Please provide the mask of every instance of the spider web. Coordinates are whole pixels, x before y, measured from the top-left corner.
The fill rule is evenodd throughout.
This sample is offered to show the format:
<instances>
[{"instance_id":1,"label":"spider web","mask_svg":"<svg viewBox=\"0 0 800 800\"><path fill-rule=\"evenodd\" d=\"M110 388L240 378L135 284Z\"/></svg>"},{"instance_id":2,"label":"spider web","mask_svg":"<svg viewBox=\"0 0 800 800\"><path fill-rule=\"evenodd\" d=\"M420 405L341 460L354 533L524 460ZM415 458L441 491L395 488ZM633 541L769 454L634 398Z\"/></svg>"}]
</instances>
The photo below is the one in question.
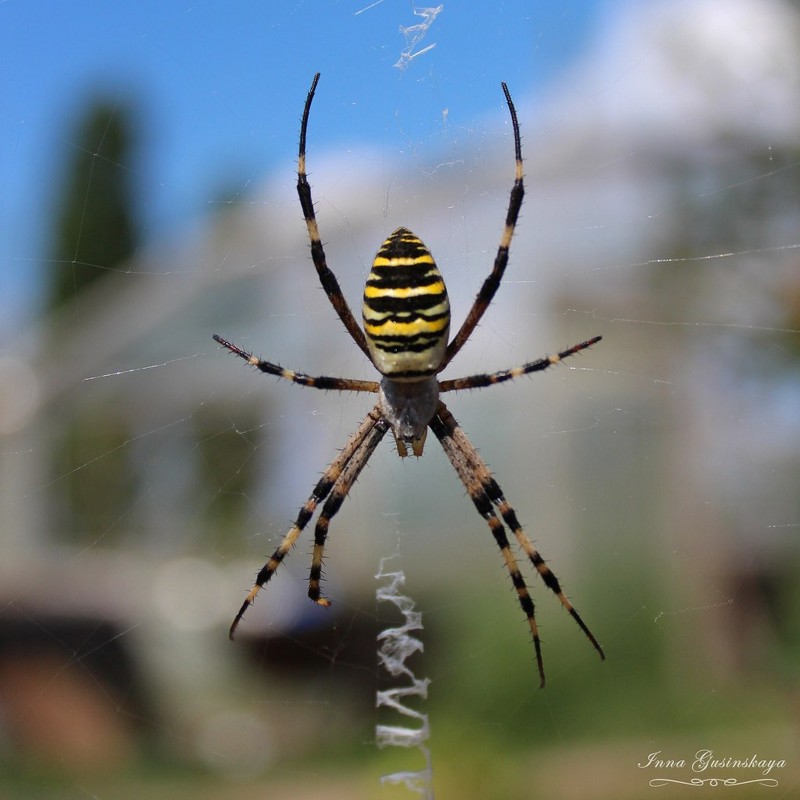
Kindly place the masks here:
<instances>
[{"instance_id":1,"label":"spider web","mask_svg":"<svg viewBox=\"0 0 800 800\"><path fill-rule=\"evenodd\" d=\"M448 4L423 20L435 50L397 33L409 20L409 4L354 4L345 23L325 15L311 22L304 3L284 6L239 42L262 54L283 37L302 53L286 89L264 82L265 64L246 60L211 84L186 74L179 91L196 93L239 146L220 166L186 182L194 140L109 165L94 147L84 197L101 192L101 165L132 176L143 206L143 241L125 264L90 263L89 270L107 274L48 319L8 309L2 375L3 654L0 658L0 792L8 796L115 797L126 785L149 797L170 786L202 798L259 790L273 797L401 797L409 792L378 779L420 769L411 753L378 749L379 732L397 723L374 698L397 688L376 659L378 636L401 623L376 597L381 559L396 552L423 627L410 669L431 687L413 708L430 719L433 784L442 796L642 798L653 780L673 779L668 797L688 797L691 778L774 779L785 798L798 790L797 764L790 749L798 619L798 216L800 23L795 5L777 0L683 0L609 8L573 60L534 86L528 82L547 51L572 38L582 11L567 3L560 15L534 20L520 2L472 13ZM531 570L525 569L541 625L548 687L539 692L533 652L495 544L431 436L423 459L399 461L387 437L333 522L325 566L326 612L305 600L311 529L248 614L233 645L224 633L254 574L281 538L321 471L367 411L370 400L276 384L217 351L209 336L218 332L265 357L313 374L374 378L318 288L293 187L297 119L312 72L324 72L309 130L309 170L328 260L355 312L371 257L386 233L402 223L423 236L447 280L458 325L495 257L513 172L510 130L498 81L507 80L520 113L528 190L505 281L486 317L446 377L515 365L600 333L602 343L542 377L452 397L447 403L494 471L507 497L609 656L603 665ZM6 295L21 304L28 267L42 280L80 265L43 256L30 239L6 260L14 266ZM692 772L694 754L709 748L719 758L785 760L769 770L738 765ZM180 19L147 21L143 33L165 35L170 24L203 26L204 9L186 10ZM345 62L375 63L379 78L352 77ZM65 122L47 144L78 150ZM12 152L24 156L28 127L15 121ZM203 204L192 226L174 208ZM347 40L358 55L326 55ZM644 766L654 751L673 766ZM29 227L9 210L10 231ZM525 31L526 55L512 49Z\"/></svg>"}]
</instances>

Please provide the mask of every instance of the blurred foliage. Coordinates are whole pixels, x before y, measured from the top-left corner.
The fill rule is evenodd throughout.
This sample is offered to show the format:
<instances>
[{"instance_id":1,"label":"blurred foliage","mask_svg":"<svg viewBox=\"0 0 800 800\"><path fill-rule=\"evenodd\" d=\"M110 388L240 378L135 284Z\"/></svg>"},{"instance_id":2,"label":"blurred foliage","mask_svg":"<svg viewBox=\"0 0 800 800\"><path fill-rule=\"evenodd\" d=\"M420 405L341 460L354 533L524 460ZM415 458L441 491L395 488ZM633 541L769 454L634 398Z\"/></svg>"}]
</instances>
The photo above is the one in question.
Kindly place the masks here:
<instances>
[{"instance_id":1,"label":"blurred foliage","mask_svg":"<svg viewBox=\"0 0 800 800\"><path fill-rule=\"evenodd\" d=\"M64 138L69 142L69 160L66 167L61 200L56 211L51 257L57 267L48 273L52 276L48 292L47 307L54 309L78 296L87 286L106 277L130 258L137 248L138 234L136 227L130 166L134 162L135 138L130 113L120 101L110 100L93 102L80 119L75 134Z\"/></svg>"},{"instance_id":2,"label":"blurred foliage","mask_svg":"<svg viewBox=\"0 0 800 800\"><path fill-rule=\"evenodd\" d=\"M60 199L55 214L51 258L56 267L48 272L47 311L56 312L77 299L88 287L113 275L136 252L137 237L130 166L134 161L135 136L130 115L121 101L108 100L90 103L79 119L74 135L66 136L68 157ZM82 408L71 421L62 421L58 439L53 445L51 470L54 487L55 516L60 522L55 536L62 541L86 543L100 539L113 542L138 490L136 472L126 445L131 433L122 415L117 416L103 408ZM49 342L50 347L58 348L58 340ZM95 463L98 454L103 454L102 463Z\"/></svg>"},{"instance_id":3,"label":"blurred foliage","mask_svg":"<svg viewBox=\"0 0 800 800\"><path fill-rule=\"evenodd\" d=\"M60 525L55 533L58 540L86 545L101 541L108 545L117 543L131 522L130 512L141 489L140 476L133 463L130 449L125 446L128 439L125 426L106 413L106 409L86 409L75 415L70 425L61 429L59 439L54 443L52 468L57 482L53 496Z\"/></svg>"}]
</instances>

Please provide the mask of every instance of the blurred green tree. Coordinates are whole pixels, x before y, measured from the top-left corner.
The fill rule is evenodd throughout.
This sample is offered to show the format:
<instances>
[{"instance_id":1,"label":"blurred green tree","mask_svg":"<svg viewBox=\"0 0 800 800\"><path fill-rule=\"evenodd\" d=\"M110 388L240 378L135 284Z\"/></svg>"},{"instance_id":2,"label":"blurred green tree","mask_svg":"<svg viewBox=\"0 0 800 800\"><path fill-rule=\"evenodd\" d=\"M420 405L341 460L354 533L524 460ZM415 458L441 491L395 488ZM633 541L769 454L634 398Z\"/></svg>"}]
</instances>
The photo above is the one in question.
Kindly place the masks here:
<instances>
[{"instance_id":1,"label":"blurred green tree","mask_svg":"<svg viewBox=\"0 0 800 800\"><path fill-rule=\"evenodd\" d=\"M74 298L89 285L103 278L132 256L136 248L138 236L134 210L131 163L135 146L135 135L130 111L117 102L101 100L92 102L78 124L71 151L72 159L65 171L66 177L57 210L51 255L58 268L53 270L47 297L48 310L53 310Z\"/></svg>"},{"instance_id":2,"label":"blurred green tree","mask_svg":"<svg viewBox=\"0 0 800 800\"><path fill-rule=\"evenodd\" d=\"M50 313L65 309L90 287L120 274L120 268L134 255L139 237L137 229L132 178L136 135L130 109L115 99L92 100L77 122L75 135L65 137L70 144L63 184L55 212L51 253L52 269L46 291L46 311ZM92 541L100 532L114 530L124 509L131 507L136 484L130 451L124 446L131 436L125 417L102 405L75 410L69 422L65 419L52 453L53 478L58 481L56 513L58 535L69 541ZM58 347L64 333L59 327L48 347ZM81 313L81 324L92 326L92 313Z\"/></svg>"}]
</instances>

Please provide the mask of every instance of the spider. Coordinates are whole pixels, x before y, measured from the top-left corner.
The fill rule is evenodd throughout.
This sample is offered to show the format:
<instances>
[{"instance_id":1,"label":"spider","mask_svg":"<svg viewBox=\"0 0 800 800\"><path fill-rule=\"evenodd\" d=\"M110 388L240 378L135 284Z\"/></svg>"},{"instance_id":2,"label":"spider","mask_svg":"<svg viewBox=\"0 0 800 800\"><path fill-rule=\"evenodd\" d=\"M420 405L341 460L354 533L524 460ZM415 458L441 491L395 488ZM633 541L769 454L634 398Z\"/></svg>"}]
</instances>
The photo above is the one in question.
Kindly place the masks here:
<instances>
[{"instance_id":1,"label":"spider","mask_svg":"<svg viewBox=\"0 0 800 800\"><path fill-rule=\"evenodd\" d=\"M306 137L311 106L320 76L315 74L305 102L300 131L297 190L310 241L311 257L323 288L349 335L382 376L381 382L325 376L314 377L259 358L215 334L215 341L259 370L297 384L318 389L378 394L376 403L320 478L290 529L261 570L229 629L230 639L261 588L269 582L321 504L322 508L316 523L308 589L309 599L327 608L332 602L321 593L323 555L330 523L382 438L391 430L400 456L421 456L428 427L434 433L481 516L486 520L504 561L532 635L541 687L545 682L541 645L532 599L510 545L505 526L511 530L525 555L604 660L601 646L564 593L559 582L521 526L516 515L487 466L439 396L449 392L486 387L546 369L600 341L599 335L551 355L506 370L441 381L436 377L462 349L494 297L507 265L510 245L524 195L520 131L515 108L506 83L501 84L512 122L515 152L515 175L505 222L494 264L458 332L449 340L450 308L444 281L427 246L409 229L401 227L392 232L378 250L365 285L362 308L364 327L358 325L327 262L319 232L306 167Z\"/></svg>"}]
</instances>

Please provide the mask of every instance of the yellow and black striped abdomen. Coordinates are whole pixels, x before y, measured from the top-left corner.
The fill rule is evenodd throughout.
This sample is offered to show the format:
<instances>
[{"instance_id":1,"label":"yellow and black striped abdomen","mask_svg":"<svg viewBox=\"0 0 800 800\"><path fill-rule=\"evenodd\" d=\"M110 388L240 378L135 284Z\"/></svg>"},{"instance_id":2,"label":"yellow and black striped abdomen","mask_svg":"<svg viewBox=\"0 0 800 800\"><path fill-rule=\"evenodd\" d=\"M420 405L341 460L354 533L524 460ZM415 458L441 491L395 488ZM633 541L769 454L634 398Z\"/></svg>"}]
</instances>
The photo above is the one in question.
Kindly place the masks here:
<instances>
[{"instance_id":1,"label":"yellow and black striped abdomen","mask_svg":"<svg viewBox=\"0 0 800 800\"><path fill-rule=\"evenodd\" d=\"M396 380L414 380L434 374L441 363L448 343L450 308L445 284L430 252L420 239L406 228L398 228L383 243L374 260L364 290L363 315L367 344L374 364L383 375Z\"/></svg>"}]
</instances>

